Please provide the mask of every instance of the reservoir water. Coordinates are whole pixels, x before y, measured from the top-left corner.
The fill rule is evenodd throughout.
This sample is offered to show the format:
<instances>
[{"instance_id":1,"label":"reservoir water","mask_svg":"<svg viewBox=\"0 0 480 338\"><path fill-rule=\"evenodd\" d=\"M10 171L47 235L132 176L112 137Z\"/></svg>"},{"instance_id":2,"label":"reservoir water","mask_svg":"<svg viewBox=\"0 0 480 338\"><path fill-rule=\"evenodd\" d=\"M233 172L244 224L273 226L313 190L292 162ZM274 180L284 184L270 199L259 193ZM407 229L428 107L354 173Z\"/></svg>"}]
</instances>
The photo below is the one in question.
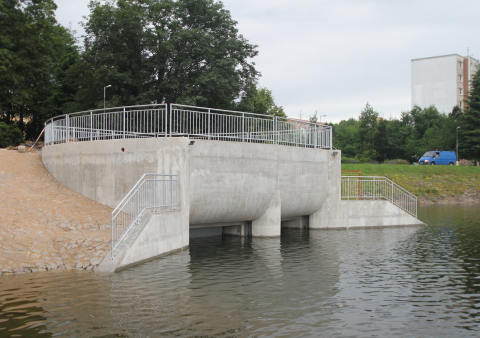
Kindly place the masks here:
<instances>
[{"instance_id":1,"label":"reservoir water","mask_svg":"<svg viewBox=\"0 0 480 338\"><path fill-rule=\"evenodd\" d=\"M418 218L428 223L429 227L405 227L315 231L285 230L279 239L249 239L212 237L192 240L188 250L144 263L109 276L79 271L50 272L0 277L0 337L290 337L480 337L480 207L455 205L421 207Z\"/></svg>"}]
</instances>

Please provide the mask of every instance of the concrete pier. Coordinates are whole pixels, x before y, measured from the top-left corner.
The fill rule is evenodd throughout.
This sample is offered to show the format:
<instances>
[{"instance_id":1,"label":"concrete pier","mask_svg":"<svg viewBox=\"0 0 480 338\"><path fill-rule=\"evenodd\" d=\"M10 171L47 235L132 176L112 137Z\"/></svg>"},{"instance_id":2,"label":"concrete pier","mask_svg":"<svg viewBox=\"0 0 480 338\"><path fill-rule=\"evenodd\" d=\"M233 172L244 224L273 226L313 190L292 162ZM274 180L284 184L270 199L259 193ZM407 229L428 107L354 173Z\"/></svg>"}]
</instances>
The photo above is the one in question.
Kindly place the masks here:
<instances>
[{"instance_id":1,"label":"concrete pier","mask_svg":"<svg viewBox=\"0 0 480 338\"><path fill-rule=\"evenodd\" d=\"M342 201L340 193L341 181L341 151L244 142L231 142L183 138L163 137L75 142L52 145L43 149L43 162L53 176L69 188L100 203L114 208L144 173L153 173L178 175L178 204L173 212L160 211L152 215L140 225L136 225L125 244L121 261L108 264L116 269L187 246L190 233L194 236L220 234L233 236L278 237L281 233L281 226L314 229L362 226L399 225L424 224L387 201Z\"/></svg>"}]
</instances>

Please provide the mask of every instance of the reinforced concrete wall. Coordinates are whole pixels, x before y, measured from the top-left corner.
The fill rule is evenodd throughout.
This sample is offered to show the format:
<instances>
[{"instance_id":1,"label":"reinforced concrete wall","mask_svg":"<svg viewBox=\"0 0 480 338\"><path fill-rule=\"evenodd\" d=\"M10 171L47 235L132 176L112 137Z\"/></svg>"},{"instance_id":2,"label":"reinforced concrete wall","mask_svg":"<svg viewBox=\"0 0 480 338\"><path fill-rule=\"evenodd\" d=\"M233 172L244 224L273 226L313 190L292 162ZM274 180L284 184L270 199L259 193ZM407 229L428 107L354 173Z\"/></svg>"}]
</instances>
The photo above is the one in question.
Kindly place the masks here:
<instances>
[{"instance_id":1,"label":"reinforced concrete wall","mask_svg":"<svg viewBox=\"0 0 480 338\"><path fill-rule=\"evenodd\" d=\"M328 203L318 212L318 222L309 226L312 229L328 229L358 227L397 226L405 226L424 225L424 223L396 206L391 202L384 200L355 200L349 201L343 200L336 203Z\"/></svg>"},{"instance_id":2,"label":"reinforced concrete wall","mask_svg":"<svg viewBox=\"0 0 480 338\"><path fill-rule=\"evenodd\" d=\"M203 225L233 222L252 221L252 236L280 236L280 219L311 215L318 211L326 201L329 181L340 180L340 156L332 157L331 151L278 145L200 140L191 145L188 138L151 138L147 139L129 139L68 143L44 147L42 154L44 164L55 178L71 189L102 204L115 207L144 173L175 174L179 175L180 196L179 207L189 209L189 223L193 225ZM330 162L337 162L338 175L331 177Z\"/></svg>"},{"instance_id":3,"label":"reinforced concrete wall","mask_svg":"<svg viewBox=\"0 0 480 338\"><path fill-rule=\"evenodd\" d=\"M235 236L280 237L282 221L285 227L309 228L313 229L361 226L424 224L387 201L341 201L340 191L341 181L341 151L325 150L278 145L204 140L191 140L187 138L150 138L145 139L127 139L64 143L43 148L42 156L45 166L54 177L69 188L100 203L114 208L145 173L171 174L178 175L178 204L173 211L147 215L148 219L135 227L121 246L119 259L105 264L116 269L174 250L182 248L189 244L189 229L205 229L191 231L194 236L210 233L221 233L211 227L223 227L221 234Z\"/></svg>"},{"instance_id":4,"label":"reinforced concrete wall","mask_svg":"<svg viewBox=\"0 0 480 338\"><path fill-rule=\"evenodd\" d=\"M110 272L117 271L128 266L188 247L189 243L189 235L188 210L181 209L179 210L165 210L154 213L148 212L141 216L139 224L134 225L114 253L114 259L111 259L111 253L107 255L97 269L98 272Z\"/></svg>"}]
</instances>

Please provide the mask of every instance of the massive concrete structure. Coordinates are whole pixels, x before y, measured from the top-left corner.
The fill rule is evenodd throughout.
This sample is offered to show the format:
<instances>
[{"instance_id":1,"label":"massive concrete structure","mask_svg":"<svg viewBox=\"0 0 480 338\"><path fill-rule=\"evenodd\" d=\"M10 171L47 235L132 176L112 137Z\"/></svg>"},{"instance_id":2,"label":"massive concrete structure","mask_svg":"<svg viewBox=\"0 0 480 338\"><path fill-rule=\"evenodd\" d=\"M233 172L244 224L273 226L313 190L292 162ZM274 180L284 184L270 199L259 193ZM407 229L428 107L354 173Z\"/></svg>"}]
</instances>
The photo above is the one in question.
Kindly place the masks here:
<instances>
[{"instance_id":1,"label":"massive concrete structure","mask_svg":"<svg viewBox=\"0 0 480 338\"><path fill-rule=\"evenodd\" d=\"M114 208L144 173L178 174L178 204L173 211L163 210L143 215L140 223L134 227L117 251L114 260L105 259L104 269L111 271L165 253L184 248L188 245L190 236L199 236L213 234L262 237L280 236L282 224L288 227L308 227L312 229L339 228L358 226L407 225L423 224L414 217L386 201L341 201L340 190L341 178L340 151L295 147L282 145L204 140L192 140L188 138L163 137L159 138L118 139L110 140L62 143L45 147L42 152L43 162L53 176L69 188L100 203Z\"/></svg>"}]
</instances>

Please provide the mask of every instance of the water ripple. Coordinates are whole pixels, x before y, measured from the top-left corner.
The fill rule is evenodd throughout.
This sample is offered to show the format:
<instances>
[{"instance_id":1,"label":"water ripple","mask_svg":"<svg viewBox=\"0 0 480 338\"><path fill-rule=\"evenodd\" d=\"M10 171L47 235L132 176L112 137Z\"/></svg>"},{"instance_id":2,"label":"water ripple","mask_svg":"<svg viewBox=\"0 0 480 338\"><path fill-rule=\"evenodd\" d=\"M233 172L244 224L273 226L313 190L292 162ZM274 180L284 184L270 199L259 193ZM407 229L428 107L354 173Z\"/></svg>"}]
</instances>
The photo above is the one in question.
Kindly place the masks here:
<instances>
[{"instance_id":1,"label":"water ripple","mask_svg":"<svg viewBox=\"0 0 480 338\"><path fill-rule=\"evenodd\" d=\"M279 239L210 238L193 240L188 250L124 270L112 276L105 276L79 271L44 273L0 277L0 337L154 337L165 336L188 337L373 337L478 337L480 329L480 243L479 212L474 208L427 207L420 210L421 216L430 226L425 228L354 229L337 231L284 231Z\"/></svg>"}]
</instances>

